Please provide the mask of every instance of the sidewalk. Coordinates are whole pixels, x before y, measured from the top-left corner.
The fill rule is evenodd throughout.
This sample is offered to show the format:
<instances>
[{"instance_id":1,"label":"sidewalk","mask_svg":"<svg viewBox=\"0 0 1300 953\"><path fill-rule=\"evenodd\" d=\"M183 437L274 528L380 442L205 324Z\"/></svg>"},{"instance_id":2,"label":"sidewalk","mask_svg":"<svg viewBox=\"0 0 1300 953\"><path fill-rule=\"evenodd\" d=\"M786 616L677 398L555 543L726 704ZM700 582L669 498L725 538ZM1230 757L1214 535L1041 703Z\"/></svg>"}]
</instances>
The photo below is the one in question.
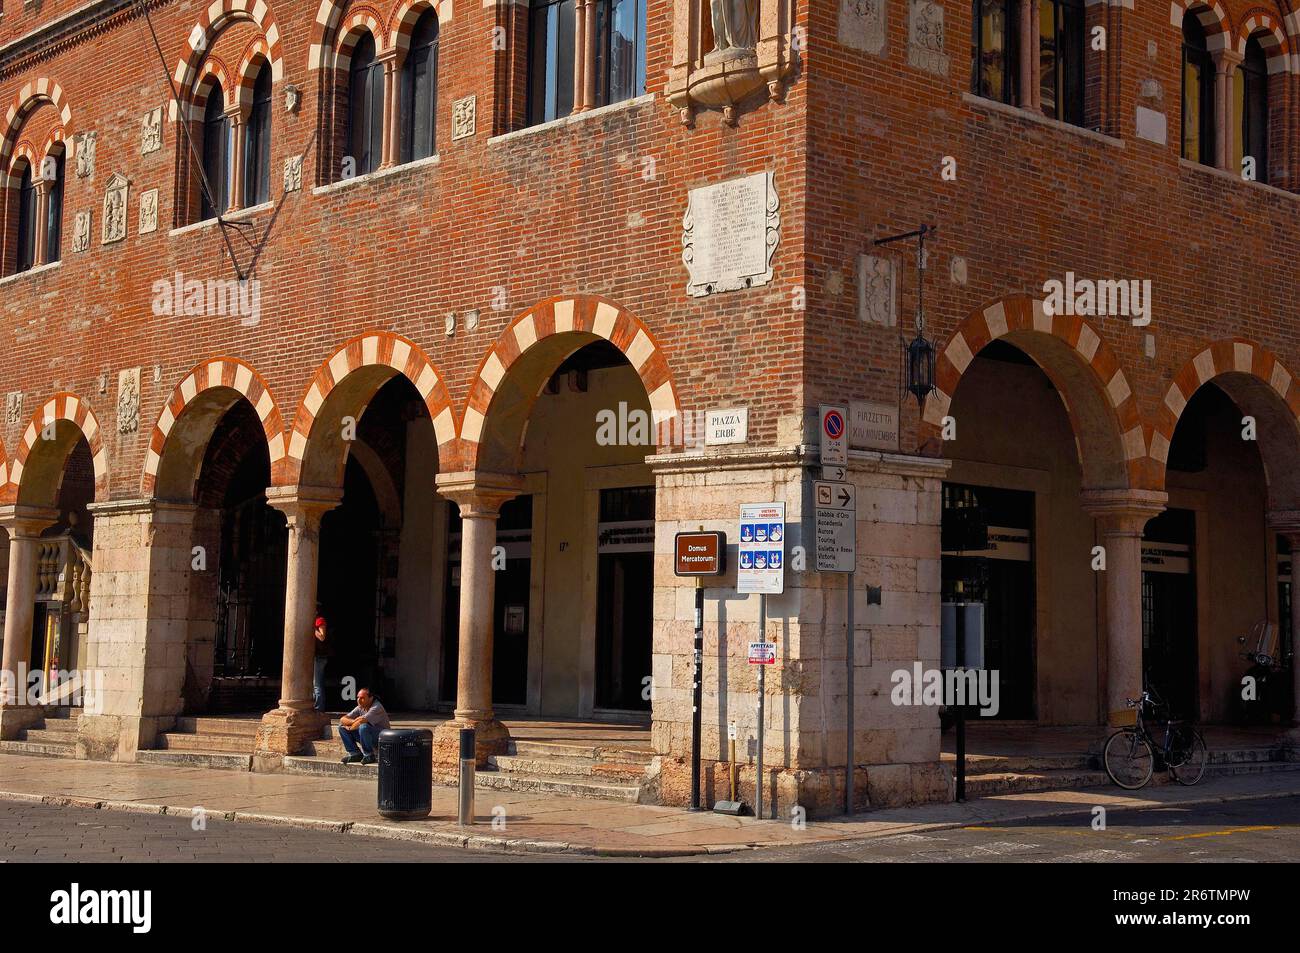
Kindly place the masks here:
<instances>
[{"instance_id":1,"label":"sidewalk","mask_svg":"<svg viewBox=\"0 0 1300 953\"><path fill-rule=\"evenodd\" d=\"M1169 784L1129 793L1112 788L997 796L969 802L878 811L848 819L812 821L801 831L788 822L687 812L681 809L480 789L477 796L478 823L470 830L456 825L456 789L434 787L432 816L417 822L388 821L377 814L375 783L368 781L2 755L0 759L0 800L18 800L190 817L195 806L228 820L279 824L480 849L644 856L673 856L849 840L1075 814L1086 824L1096 804L1114 810L1167 805L1191 805L1250 798L1300 795L1300 771L1230 776L1190 788Z\"/></svg>"}]
</instances>

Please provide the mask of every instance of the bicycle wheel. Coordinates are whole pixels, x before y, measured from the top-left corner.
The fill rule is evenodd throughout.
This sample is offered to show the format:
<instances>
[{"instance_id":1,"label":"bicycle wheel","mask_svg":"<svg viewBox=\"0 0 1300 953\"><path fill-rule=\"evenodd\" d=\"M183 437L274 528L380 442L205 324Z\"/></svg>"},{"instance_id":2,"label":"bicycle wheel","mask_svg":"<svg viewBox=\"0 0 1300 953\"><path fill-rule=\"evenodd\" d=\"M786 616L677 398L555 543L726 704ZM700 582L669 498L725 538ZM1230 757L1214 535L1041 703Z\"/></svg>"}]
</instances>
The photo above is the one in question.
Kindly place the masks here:
<instances>
[{"instance_id":1,"label":"bicycle wheel","mask_svg":"<svg viewBox=\"0 0 1300 953\"><path fill-rule=\"evenodd\" d=\"M1175 740L1179 750L1176 759L1171 750L1170 771L1178 783L1186 785L1195 785L1202 779L1208 760L1208 749L1200 733L1193 728L1185 727L1180 729Z\"/></svg>"},{"instance_id":2,"label":"bicycle wheel","mask_svg":"<svg viewBox=\"0 0 1300 953\"><path fill-rule=\"evenodd\" d=\"M1133 790L1143 787L1151 778L1154 767L1154 755L1149 743L1132 728L1116 731L1108 740L1104 748L1103 757L1106 770L1112 781L1123 789Z\"/></svg>"}]
</instances>

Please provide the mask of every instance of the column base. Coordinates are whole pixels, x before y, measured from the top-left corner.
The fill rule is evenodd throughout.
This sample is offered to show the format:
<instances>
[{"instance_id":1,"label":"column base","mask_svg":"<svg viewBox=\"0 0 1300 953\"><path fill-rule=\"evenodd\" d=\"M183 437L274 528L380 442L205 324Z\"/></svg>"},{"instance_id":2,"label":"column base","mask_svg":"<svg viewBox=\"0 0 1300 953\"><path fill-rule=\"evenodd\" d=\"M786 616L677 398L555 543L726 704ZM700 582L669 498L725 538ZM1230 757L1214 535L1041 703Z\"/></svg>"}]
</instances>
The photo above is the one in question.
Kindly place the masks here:
<instances>
[{"instance_id":1,"label":"column base","mask_svg":"<svg viewBox=\"0 0 1300 953\"><path fill-rule=\"evenodd\" d=\"M7 705L0 708L0 740L15 740L22 731L41 721L44 717L44 710L43 706L17 705Z\"/></svg>"},{"instance_id":2,"label":"column base","mask_svg":"<svg viewBox=\"0 0 1300 953\"><path fill-rule=\"evenodd\" d=\"M476 728L475 749L476 768L487 768L489 756L507 754L510 737L509 730L494 716L487 719L458 719L444 723L434 730L433 745L433 761L435 773L455 775L459 769L459 731L464 728Z\"/></svg>"},{"instance_id":3,"label":"column base","mask_svg":"<svg viewBox=\"0 0 1300 953\"><path fill-rule=\"evenodd\" d=\"M277 708L264 715L256 739L255 754L259 756L272 755L296 755L304 753L310 743L323 737L323 730L330 720L330 715L311 709L302 710L298 709Z\"/></svg>"}]
</instances>

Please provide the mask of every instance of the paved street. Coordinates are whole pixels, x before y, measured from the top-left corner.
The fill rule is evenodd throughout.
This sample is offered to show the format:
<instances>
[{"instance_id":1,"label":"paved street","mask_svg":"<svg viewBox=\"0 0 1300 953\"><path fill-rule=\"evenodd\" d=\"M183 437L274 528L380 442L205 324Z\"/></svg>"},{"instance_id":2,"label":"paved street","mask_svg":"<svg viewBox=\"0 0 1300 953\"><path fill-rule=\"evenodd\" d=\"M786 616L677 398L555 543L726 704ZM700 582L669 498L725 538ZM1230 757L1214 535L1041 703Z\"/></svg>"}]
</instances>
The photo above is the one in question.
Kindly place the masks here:
<instances>
[{"instance_id":1,"label":"paved street","mask_svg":"<svg viewBox=\"0 0 1300 953\"><path fill-rule=\"evenodd\" d=\"M1106 831L1092 831L1090 815L884 836L854 843L831 843L771 848L715 857L678 858L678 862L1052 862L1293 862L1300 858L1300 795L1188 807L1161 807L1110 813ZM207 830L193 831L189 818L0 801L0 858L7 862L348 862L381 858L387 862L593 862L593 857L496 853L265 824L208 819Z\"/></svg>"}]
</instances>

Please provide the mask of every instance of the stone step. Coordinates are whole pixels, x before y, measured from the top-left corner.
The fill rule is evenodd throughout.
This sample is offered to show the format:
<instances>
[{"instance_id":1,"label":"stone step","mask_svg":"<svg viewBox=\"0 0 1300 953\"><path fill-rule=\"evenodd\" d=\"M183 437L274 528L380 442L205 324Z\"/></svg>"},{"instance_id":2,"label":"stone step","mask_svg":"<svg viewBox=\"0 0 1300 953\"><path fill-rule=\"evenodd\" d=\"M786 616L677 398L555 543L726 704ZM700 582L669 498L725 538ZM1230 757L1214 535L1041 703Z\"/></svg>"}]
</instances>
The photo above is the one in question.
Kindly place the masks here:
<instances>
[{"instance_id":1,"label":"stone step","mask_svg":"<svg viewBox=\"0 0 1300 953\"><path fill-rule=\"evenodd\" d=\"M240 735L252 738L256 736L261 723L259 718L227 718L207 716L184 716L176 719L175 732L197 734L213 733L227 735Z\"/></svg>"},{"instance_id":2,"label":"stone step","mask_svg":"<svg viewBox=\"0 0 1300 953\"><path fill-rule=\"evenodd\" d=\"M41 728L29 728L24 730L22 740L34 742L61 744L75 746L77 738L76 730L56 730L49 728L47 722L47 727Z\"/></svg>"},{"instance_id":3,"label":"stone step","mask_svg":"<svg viewBox=\"0 0 1300 953\"><path fill-rule=\"evenodd\" d=\"M217 753L199 750L189 750L169 749L142 751L137 752L137 761L141 763L159 764L180 767L201 767L222 770L251 771L252 754Z\"/></svg>"},{"instance_id":4,"label":"stone step","mask_svg":"<svg viewBox=\"0 0 1300 953\"><path fill-rule=\"evenodd\" d=\"M622 780L636 782L643 778L645 773L645 765L598 761L586 758L560 757L528 757L516 755L502 755L489 757L489 762L500 772L539 776L558 775L572 777L595 777L613 781Z\"/></svg>"},{"instance_id":5,"label":"stone step","mask_svg":"<svg viewBox=\"0 0 1300 953\"><path fill-rule=\"evenodd\" d=\"M999 772L968 775L966 779L966 797L985 797L997 795L1075 789L1104 786L1113 784L1104 771L1046 770L1039 772Z\"/></svg>"},{"instance_id":6,"label":"stone step","mask_svg":"<svg viewBox=\"0 0 1300 953\"><path fill-rule=\"evenodd\" d=\"M1037 773L1048 771L1094 771L1102 768L1099 757L1084 754L1076 755L1009 756L972 755L968 754L966 760L968 776L976 774ZM955 766L955 754L944 752L940 759L951 767Z\"/></svg>"},{"instance_id":7,"label":"stone step","mask_svg":"<svg viewBox=\"0 0 1300 953\"><path fill-rule=\"evenodd\" d=\"M5 753L70 758L75 758L76 754L75 744L44 741L8 740L0 742L0 753Z\"/></svg>"},{"instance_id":8,"label":"stone step","mask_svg":"<svg viewBox=\"0 0 1300 953\"><path fill-rule=\"evenodd\" d=\"M647 749L621 748L616 746L593 745L577 743L525 740L511 740L509 747L510 754L524 758L561 759L584 759L615 763L649 765L654 757L654 752Z\"/></svg>"},{"instance_id":9,"label":"stone step","mask_svg":"<svg viewBox=\"0 0 1300 953\"><path fill-rule=\"evenodd\" d=\"M216 753L230 752L251 754L255 741L255 737L246 735L209 733L193 734L181 732L163 732L158 737L157 748L167 750L176 749L194 751L206 751Z\"/></svg>"},{"instance_id":10,"label":"stone step","mask_svg":"<svg viewBox=\"0 0 1300 953\"><path fill-rule=\"evenodd\" d=\"M83 712L82 707L58 706L47 706L44 711L44 718L48 721L53 720L61 722L66 721L70 721L75 725L78 719Z\"/></svg>"},{"instance_id":11,"label":"stone step","mask_svg":"<svg viewBox=\"0 0 1300 953\"><path fill-rule=\"evenodd\" d=\"M640 786L635 784L604 782L583 776L545 775L532 775L499 771L479 771L475 777L475 788L530 793L540 793L583 798L637 802L640 795Z\"/></svg>"},{"instance_id":12,"label":"stone step","mask_svg":"<svg viewBox=\"0 0 1300 953\"><path fill-rule=\"evenodd\" d=\"M290 774L320 776L336 778L365 779L378 780L378 765L341 764L341 754L336 757L289 756L284 758L283 763L284 773Z\"/></svg>"}]
</instances>

